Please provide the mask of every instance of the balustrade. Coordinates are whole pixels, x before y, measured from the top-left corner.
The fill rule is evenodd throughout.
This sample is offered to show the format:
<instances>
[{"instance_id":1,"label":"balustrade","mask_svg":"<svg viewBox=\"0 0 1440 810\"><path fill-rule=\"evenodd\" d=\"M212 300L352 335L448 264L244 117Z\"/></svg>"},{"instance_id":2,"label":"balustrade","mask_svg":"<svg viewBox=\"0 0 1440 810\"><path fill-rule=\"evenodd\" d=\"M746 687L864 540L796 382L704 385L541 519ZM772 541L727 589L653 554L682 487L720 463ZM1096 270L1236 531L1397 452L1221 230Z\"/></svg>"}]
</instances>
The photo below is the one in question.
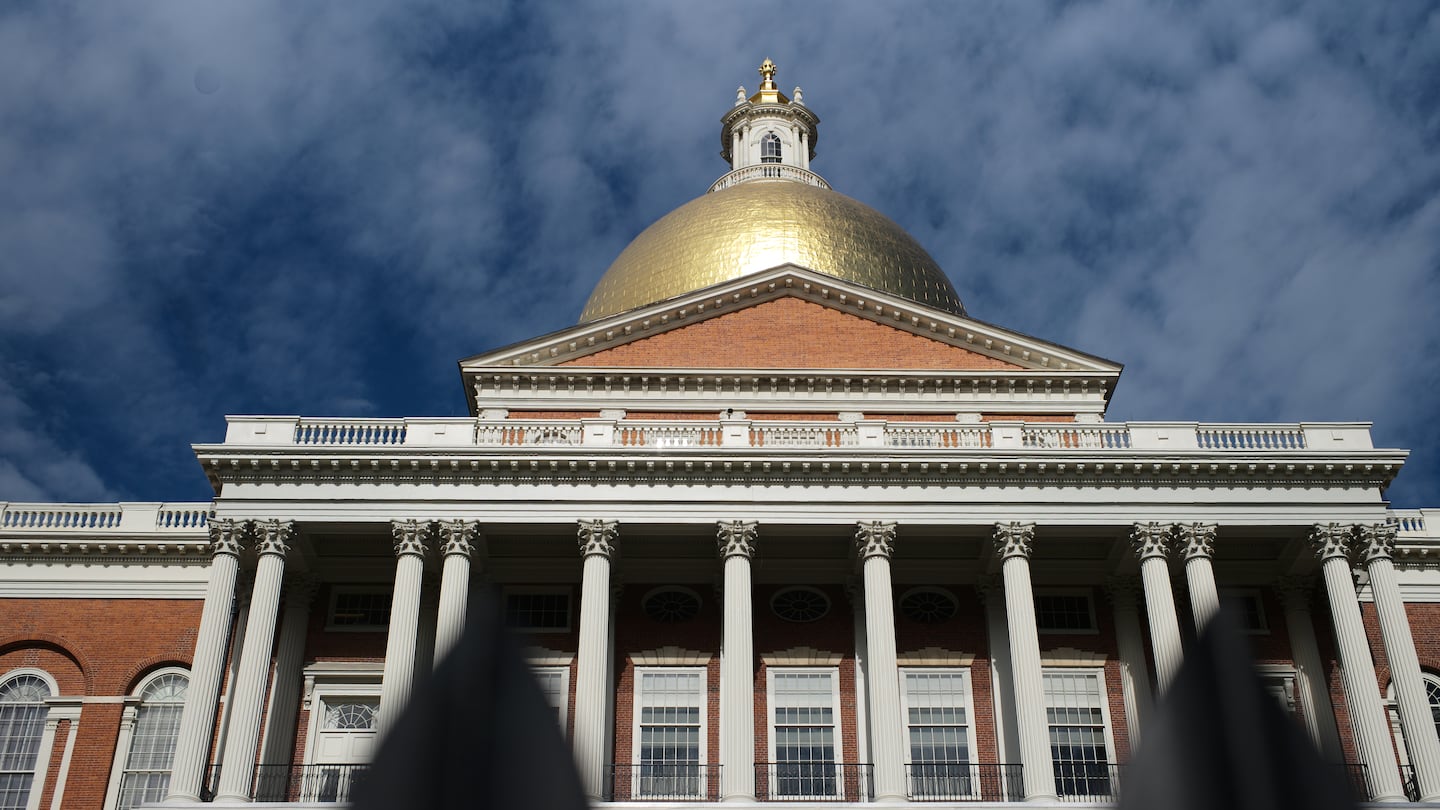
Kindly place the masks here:
<instances>
[{"instance_id":1,"label":"balustrade","mask_svg":"<svg viewBox=\"0 0 1440 810\"><path fill-rule=\"evenodd\" d=\"M399 445L404 443L406 428L404 420L302 420L295 428L295 445Z\"/></svg>"},{"instance_id":2,"label":"balustrade","mask_svg":"<svg viewBox=\"0 0 1440 810\"><path fill-rule=\"evenodd\" d=\"M1199 449L1212 450L1304 450L1307 446L1303 428L1297 425L1201 425L1196 427L1196 444Z\"/></svg>"}]
</instances>

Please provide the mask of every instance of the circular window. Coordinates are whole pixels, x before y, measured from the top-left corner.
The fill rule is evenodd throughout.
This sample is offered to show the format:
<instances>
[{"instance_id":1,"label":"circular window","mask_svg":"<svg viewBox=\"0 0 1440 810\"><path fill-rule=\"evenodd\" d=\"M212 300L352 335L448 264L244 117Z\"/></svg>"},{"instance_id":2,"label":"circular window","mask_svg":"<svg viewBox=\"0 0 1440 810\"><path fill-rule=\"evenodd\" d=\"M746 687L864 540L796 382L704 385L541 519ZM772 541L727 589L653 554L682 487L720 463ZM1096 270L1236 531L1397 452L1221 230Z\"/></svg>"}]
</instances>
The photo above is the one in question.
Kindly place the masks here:
<instances>
[{"instance_id":1,"label":"circular window","mask_svg":"<svg viewBox=\"0 0 1440 810\"><path fill-rule=\"evenodd\" d=\"M689 621L698 615L701 605L700 596L689 589L676 587L663 587L650 592L643 600L643 608L646 615L657 622L666 623L677 623Z\"/></svg>"},{"instance_id":2,"label":"circular window","mask_svg":"<svg viewBox=\"0 0 1440 810\"><path fill-rule=\"evenodd\" d=\"M771 598L771 606L774 613L784 620L794 622L810 622L820 619L828 613L830 608L830 600L824 593L816 589L807 587L790 587L779 591Z\"/></svg>"},{"instance_id":3,"label":"circular window","mask_svg":"<svg viewBox=\"0 0 1440 810\"><path fill-rule=\"evenodd\" d=\"M915 588L905 593L900 599L900 608L903 615L913 621L930 624L943 622L953 618L958 609L957 601L949 592L936 588Z\"/></svg>"}]
</instances>

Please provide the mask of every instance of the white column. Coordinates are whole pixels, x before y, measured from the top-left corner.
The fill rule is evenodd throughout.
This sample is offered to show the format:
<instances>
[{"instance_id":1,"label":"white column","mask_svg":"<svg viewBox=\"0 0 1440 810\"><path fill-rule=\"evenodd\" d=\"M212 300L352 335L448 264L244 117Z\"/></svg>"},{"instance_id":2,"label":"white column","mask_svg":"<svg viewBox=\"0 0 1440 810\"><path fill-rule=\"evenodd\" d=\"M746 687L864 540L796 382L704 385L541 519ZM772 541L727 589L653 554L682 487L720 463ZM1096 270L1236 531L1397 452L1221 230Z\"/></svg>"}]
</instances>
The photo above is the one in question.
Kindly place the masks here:
<instances>
[{"instance_id":1,"label":"white column","mask_svg":"<svg viewBox=\"0 0 1440 810\"><path fill-rule=\"evenodd\" d=\"M1197 635L1219 611L1219 596L1212 565L1214 544L1217 528L1215 524L1191 523L1177 526L1177 544L1185 563L1185 570L1195 626Z\"/></svg>"},{"instance_id":2,"label":"white column","mask_svg":"<svg viewBox=\"0 0 1440 810\"><path fill-rule=\"evenodd\" d=\"M304 653L311 607L318 583L310 576L297 576L290 579L285 588L284 601L285 606L276 643L274 675L266 715L265 732L262 739L260 761L262 765L283 766L291 762L294 750L300 693L303 681Z\"/></svg>"},{"instance_id":3,"label":"white column","mask_svg":"<svg viewBox=\"0 0 1440 810\"><path fill-rule=\"evenodd\" d=\"M1374 801L1400 801L1404 799L1384 708L1353 581L1348 556L1352 535L1351 527L1333 523L1314 527L1310 539L1320 559L1333 619L1346 699L1359 756L1365 766Z\"/></svg>"},{"instance_id":4,"label":"white column","mask_svg":"<svg viewBox=\"0 0 1440 810\"><path fill-rule=\"evenodd\" d=\"M210 523L212 560L191 669L188 689L179 727L167 802L198 802L211 742L232 615L242 538L246 532L246 525L225 518Z\"/></svg>"},{"instance_id":5,"label":"white column","mask_svg":"<svg viewBox=\"0 0 1440 810\"><path fill-rule=\"evenodd\" d=\"M471 574L471 559L478 546L484 544L474 521L454 520L442 522L439 528L443 564L436 633L434 664L438 666L462 635L464 630Z\"/></svg>"},{"instance_id":6,"label":"white column","mask_svg":"<svg viewBox=\"0 0 1440 810\"><path fill-rule=\"evenodd\" d=\"M1003 578L999 576L986 576L978 580L976 588L985 609L991 668L993 711L999 764L1010 765L1020 764L1021 758L1017 734L1018 724L1013 688L1012 655L1009 643ZM1011 789L1007 778L1005 790Z\"/></svg>"},{"instance_id":7,"label":"white column","mask_svg":"<svg viewBox=\"0 0 1440 810\"><path fill-rule=\"evenodd\" d=\"M1183 656L1178 622L1170 580L1167 558L1171 534L1170 525L1158 523L1140 523L1133 527L1131 541L1140 562L1147 614L1156 666L1158 691L1164 694L1180 666Z\"/></svg>"},{"instance_id":8,"label":"white column","mask_svg":"<svg viewBox=\"0 0 1440 810\"><path fill-rule=\"evenodd\" d=\"M1131 753L1135 752L1140 740L1141 719L1151 710L1152 697L1138 613L1140 585L1133 577L1113 577L1107 584L1106 593L1112 603L1116 630L1116 639L1121 675L1122 695L1126 712L1126 721Z\"/></svg>"},{"instance_id":9,"label":"white column","mask_svg":"<svg viewBox=\"0 0 1440 810\"><path fill-rule=\"evenodd\" d=\"M1328 762L1343 763L1343 755L1327 680L1319 653L1311 608L1313 581L1307 577L1283 577L1276 583L1276 590L1283 607L1292 655L1296 669L1296 680L1307 729L1314 743Z\"/></svg>"},{"instance_id":10,"label":"white column","mask_svg":"<svg viewBox=\"0 0 1440 810\"><path fill-rule=\"evenodd\" d=\"M603 800L607 781L605 757L608 736L605 724L607 697L605 693L610 656L609 621L611 599L610 576L611 560L617 550L618 524L609 520L586 520L578 524L578 541L583 560L582 588L575 695L574 752L582 785L591 803Z\"/></svg>"},{"instance_id":11,"label":"white column","mask_svg":"<svg viewBox=\"0 0 1440 810\"><path fill-rule=\"evenodd\" d=\"M872 722L871 758L874 764L875 801L904 801L907 796L905 774L906 749L904 743L895 636L894 604L890 565L896 530L895 522L861 522L857 527L855 543L863 568L867 647L870 666L867 674Z\"/></svg>"},{"instance_id":12,"label":"white column","mask_svg":"<svg viewBox=\"0 0 1440 810\"><path fill-rule=\"evenodd\" d=\"M1437 733L1400 588L1395 574L1392 555L1396 537L1396 527L1387 523L1362 527L1360 536L1362 553L1369 578L1387 660L1389 664L1406 745L1419 789L1421 802L1440 801L1440 738Z\"/></svg>"},{"instance_id":13,"label":"white column","mask_svg":"<svg viewBox=\"0 0 1440 810\"><path fill-rule=\"evenodd\" d=\"M755 802L754 688L755 678L752 621L751 561L755 552L758 525L753 521L729 521L719 523L717 541L723 564L724 585L721 665L720 670L720 760L721 796L723 801Z\"/></svg>"},{"instance_id":14,"label":"white column","mask_svg":"<svg viewBox=\"0 0 1440 810\"><path fill-rule=\"evenodd\" d=\"M994 540L997 553L1002 559L1007 624L1016 709L1017 735L1023 768L1024 798L1028 801L1056 801L1053 764L1050 750L1042 671L1029 564L1036 524L1012 522L995 526Z\"/></svg>"},{"instance_id":15,"label":"white column","mask_svg":"<svg viewBox=\"0 0 1440 810\"><path fill-rule=\"evenodd\" d=\"M260 727L284 574L285 560L294 531L294 524L288 521L269 520L255 522L256 548L259 558L237 683L231 688L232 712L226 739L226 753L216 797L216 803L249 802L254 773Z\"/></svg>"},{"instance_id":16,"label":"white column","mask_svg":"<svg viewBox=\"0 0 1440 810\"><path fill-rule=\"evenodd\" d=\"M427 541L432 529L431 523L410 519L392 521L393 545L397 560L381 688L381 702L378 723L381 738L399 717L408 701L414 680L422 582Z\"/></svg>"},{"instance_id":17,"label":"white column","mask_svg":"<svg viewBox=\"0 0 1440 810\"><path fill-rule=\"evenodd\" d=\"M239 670L248 621L251 596L254 590L254 569L240 569L236 581L231 637L228 647L228 659L222 683L227 691L221 698L221 704L214 734L215 742L214 750L210 760L213 764L206 787L213 791L216 786L213 782L218 775L213 769L225 761L225 746L234 703L233 694L239 679Z\"/></svg>"}]
</instances>

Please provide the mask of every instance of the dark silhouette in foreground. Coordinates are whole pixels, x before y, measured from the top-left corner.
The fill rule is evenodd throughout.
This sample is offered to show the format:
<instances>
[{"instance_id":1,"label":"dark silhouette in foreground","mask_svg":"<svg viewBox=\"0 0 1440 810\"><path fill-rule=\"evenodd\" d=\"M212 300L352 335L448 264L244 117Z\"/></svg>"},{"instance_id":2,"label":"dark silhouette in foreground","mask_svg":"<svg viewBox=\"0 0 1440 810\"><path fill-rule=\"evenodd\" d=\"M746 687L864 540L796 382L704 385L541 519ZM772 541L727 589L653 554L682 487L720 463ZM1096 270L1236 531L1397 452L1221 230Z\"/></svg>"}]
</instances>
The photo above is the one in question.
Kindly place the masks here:
<instances>
[{"instance_id":1,"label":"dark silhouette in foreground","mask_svg":"<svg viewBox=\"0 0 1440 810\"><path fill-rule=\"evenodd\" d=\"M1350 785L1339 766L1324 762L1306 735L1263 688L1243 637L1224 612L1214 619L1186 655L1185 662L1144 728L1140 748L1127 768L1122 787L1119 810L1259 810L1339 810L1356 807Z\"/></svg>"},{"instance_id":2,"label":"dark silhouette in foreground","mask_svg":"<svg viewBox=\"0 0 1440 810\"><path fill-rule=\"evenodd\" d=\"M587 805L568 748L557 725L555 712L545 700L523 659L516 639L502 628L499 605L493 594L485 593L473 600L464 635L431 677L418 678L408 706L386 733L371 770L355 788L355 810L399 810L406 808L542 808L546 810L583 810Z\"/></svg>"}]
</instances>

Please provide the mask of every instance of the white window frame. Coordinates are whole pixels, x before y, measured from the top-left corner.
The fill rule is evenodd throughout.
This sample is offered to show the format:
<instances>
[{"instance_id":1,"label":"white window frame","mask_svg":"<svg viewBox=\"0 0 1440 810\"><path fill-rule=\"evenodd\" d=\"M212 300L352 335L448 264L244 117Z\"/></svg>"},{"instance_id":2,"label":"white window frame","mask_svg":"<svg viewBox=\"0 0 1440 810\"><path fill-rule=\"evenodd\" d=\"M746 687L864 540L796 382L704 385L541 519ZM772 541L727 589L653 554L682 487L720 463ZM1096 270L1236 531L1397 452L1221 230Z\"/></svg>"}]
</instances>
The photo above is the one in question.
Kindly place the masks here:
<instances>
[{"instance_id":1,"label":"white window frame","mask_svg":"<svg viewBox=\"0 0 1440 810\"><path fill-rule=\"evenodd\" d=\"M45 702L47 710L37 751L31 786L27 800L27 810L38 810L53 752L55 735L60 719L71 719L70 740L62 766L68 766L68 756L78 724L78 712L73 718L68 715L58 716L51 702L60 696L58 683L50 673L41 669L30 667L20 667L6 672L0 676L0 684L6 683L13 678L26 675L35 676L46 682L50 695ZM57 780L57 791L63 789L64 777L63 773Z\"/></svg>"},{"instance_id":2,"label":"white window frame","mask_svg":"<svg viewBox=\"0 0 1440 810\"><path fill-rule=\"evenodd\" d=\"M191 678L190 670L184 667L172 666L155 670L142 679L125 699L122 719L103 807L107 810L114 810L119 806L120 794L126 774L130 772L127 767L144 692L155 681L163 676L177 674L185 676L188 682Z\"/></svg>"},{"instance_id":3,"label":"white window frame","mask_svg":"<svg viewBox=\"0 0 1440 810\"><path fill-rule=\"evenodd\" d=\"M831 800L845 798L846 776L844 768L844 738L839 684L840 680L840 667L766 666L766 698L768 761L767 769L773 771L777 760L775 711L777 704L775 698L775 679L777 674L830 674L833 714L833 723L836 758L834 762L835 772L836 793L783 796L778 794L776 773L767 773L767 799L774 801L807 801L816 799Z\"/></svg>"},{"instance_id":4,"label":"white window frame","mask_svg":"<svg viewBox=\"0 0 1440 810\"><path fill-rule=\"evenodd\" d=\"M1106 674L1103 666L1079 666L1047 665L1042 668L1042 697L1044 688L1043 679L1045 674L1072 674L1083 673L1094 677L1099 685L1099 696L1104 738L1107 751L1107 766L1115 762L1117 753L1113 736L1113 724L1110 712L1110 704ZM1111 797L1118 796L1118 781L1112 773ZM1047 747L1049 747L1049 732L1050 724L1047 717L1046 727ZM1049 701L1045 698L1044 707L1048 713ZM1051 779L1053 784L1053 759L1052 755L1052 770ZM1105 801L1111 800L1106 796Z\"/></svg>"},{"instance_id":5,"label":"white window frame","mask_svg":"<svg viewBox=\"0 0 1440 810\"><path fill-rule=\"evenodd\" d=\"M899 668L902 717L902 743L905 747L907 767L913 767L916 763L910 760L910 694L905 685L908 673L961 675L964 693L963 703L966 714L966 731L967 747L970 757L966 764L970 790L966 793L950 795L924 795L925 800L968 798L976 796L979 791L981 776L976 768L978 764L972 677L969 667L907 666ZM907 772L907 792L914 776ZM1005 778L1003 772L999 778Z\"/></svg>"},{"instance_id":6,"label":"white window frame","mask_svg":"<svg viewBox=\"0 0 1440 810\"><path fill-rule=\"evenodd\" d=\"M1399 715L1398 700L1395 693L1395 685L1392 677L1386 688L1384 704L1401 766L1407 768L1412 766L1411 758L1405 738ZM1428 685L1434 685L1440 688L1440 676L1421 670L1423 683L1427 685L1427 706L1431 706L1428 693ZM1440 722L1432 721L1440 732ZM1434 707L1431 711L1432 719L1434 716Z\"/></svg>"},{"instance_id":7,"label":"white window frame","mask_svg":"<svg viewBox=\"0 0 1440 810\"><path fill-rule=\"evenodd\" d=\"M392 611L393 609L393 582L391 585L379 584L336 584L330 586L325 625L325 632L365 633L388 632L388 623L376 625L372 624L354 625L335 624L334 619L338 598L342 594L383 594L389 591L392 596Z\"/></svg>"},{"instance_id":8,"label":"white window frame","mask_svg":"<svg viewBox=\"0 0 1440 810\"><path fill-rule=\"evenodd\" d=\"M710 706L707 668L703 666L636 666L634 670L631 710L632 718L631 740L632 748L630 761L632 769L637 769L641 764L642 691L643 675L676 673L699 676L700 687L699 738L699 790L697 796L687 798L703 799L710 795L707 777L708 769L708 718ZM633 797L649 799L638 794L636 786L639 780L637 771L633 770L628 779Z\"/></svg>"},{"instance_id":9,"label":"white window frame","mask_svg":"<svg viewBox=\"0 0 1440 810\"><path fill-rule=\"evenodd\" d=\"M573 631L577 607L574 597L573 589L569 586L515 586L503 588L501 599L501 623L508 631L526 634L565 634ZM511 596L520 595L552 595L563 594L567 599L566 623L563 628L540 628L512 627L508 626L508 601Z\"/></svg>"},{"instance_id":10,"label":"white window frame","mask_svg":"<svg viewBox=\"0 0 1440 810\"><path fill-rule=\"evenodd\" d=\"M1065 588L1053 587L1034 588L1035 609L1037 616L1036 629L1038 634L1047 635L1097 635L1099 631L1097 618L1094 592L1092 588L1078 587ZM1075 596L1084 597L1087 603L1089 615L1089 628L1059 629L1048 629L1040 626L1038 617L1039 611L1038 601L1041 596Z\"/></svg>"},{"instance_id":11,"label":"white window frame","mask_svg":"<svg viewBox=\"0 0 1440 810\"><path fill-rule=\"evenodd\" d=\"M558 706L552 706L558 713L559 728L562 738L567 736L570 700L570 665L530 665L531 671L537 674L543 673L548 674L556 673L560 676L562 700Z\"/></svg>"},{"instance_id":12,"label":"white window frame","mask_svg":"<svg viewBox=\"0 0 1440 810\"><path fill-rule=\"evenodd\" d=\"M306 742L302 765L315 765L315 748L329 704L353 700L374 700L378 702L381 697L381 688L379 683L332 683L328 684L315 684L306 702L309 713ZM378 710L384 712L383 704ZM349 763L358 765L369 763Z\"/></svg>"}]
</instances>

